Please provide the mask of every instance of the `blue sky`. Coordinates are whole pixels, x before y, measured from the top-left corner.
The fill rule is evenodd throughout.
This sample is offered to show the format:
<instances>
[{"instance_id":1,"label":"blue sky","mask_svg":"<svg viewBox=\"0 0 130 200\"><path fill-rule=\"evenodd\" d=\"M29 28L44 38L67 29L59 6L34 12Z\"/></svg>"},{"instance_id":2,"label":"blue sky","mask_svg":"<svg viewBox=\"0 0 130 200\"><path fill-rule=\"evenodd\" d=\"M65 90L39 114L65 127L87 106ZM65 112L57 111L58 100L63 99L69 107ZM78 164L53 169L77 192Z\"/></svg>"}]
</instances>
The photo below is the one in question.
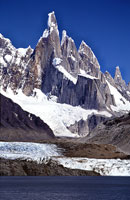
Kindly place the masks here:
<instances>
[{"instance_id":1,"label":"blue sky","mask_svg":"<svg viewBox=\"0 0 130 200\"><path fill-rule=\"evenodd\" d=\"M119 65L124 80L128 83L130 80L130 0L64 0L66 1L58 0L0 0L0 31L4 36L9 38L12 42L15 47L26 47L30 44L32 48L34 48L39 38L42 34L47 25L48 12L55 11L56 16L59 27L60 33L65 29L69 35L74 39L77 47L78 48L82 40L83 40L91 47L99 61L101 68L102 72L109 71L114 77L115 67Z\"/></svg>"}]
</instances>

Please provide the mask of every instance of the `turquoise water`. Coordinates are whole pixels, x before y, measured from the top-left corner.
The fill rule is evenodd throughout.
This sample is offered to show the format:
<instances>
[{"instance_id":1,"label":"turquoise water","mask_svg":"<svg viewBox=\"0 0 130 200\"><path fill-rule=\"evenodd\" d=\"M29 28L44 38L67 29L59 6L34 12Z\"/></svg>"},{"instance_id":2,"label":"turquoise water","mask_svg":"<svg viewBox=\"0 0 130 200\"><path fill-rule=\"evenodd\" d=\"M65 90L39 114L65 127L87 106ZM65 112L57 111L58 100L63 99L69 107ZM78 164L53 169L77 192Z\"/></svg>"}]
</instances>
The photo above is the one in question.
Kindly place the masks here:
<instances>
[{"instance_id":1,"label":"turquoise water","mask_svg":"<svg viewBox=\"0 0 130 200\"><path fill-rule=\"evenodd\" d=\"M66 177L62 176L46 177L42 176L44 177L0 177L0 200L119 200L130 200L130 177L89 177L85 176L81 177Z\"/></svg>"}]
</instances>

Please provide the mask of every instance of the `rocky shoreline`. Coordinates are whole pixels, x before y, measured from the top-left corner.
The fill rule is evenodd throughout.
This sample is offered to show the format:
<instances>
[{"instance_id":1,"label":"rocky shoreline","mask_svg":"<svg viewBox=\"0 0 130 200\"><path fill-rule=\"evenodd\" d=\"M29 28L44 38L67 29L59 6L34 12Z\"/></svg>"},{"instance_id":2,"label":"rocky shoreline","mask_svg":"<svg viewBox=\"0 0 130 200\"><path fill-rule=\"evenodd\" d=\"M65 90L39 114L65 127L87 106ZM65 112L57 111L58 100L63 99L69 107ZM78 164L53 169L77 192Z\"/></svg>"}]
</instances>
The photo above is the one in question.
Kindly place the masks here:
<instances>
[{"instance_id":1,"label":"rocky shoreline","mask_svg":"<svg viewBox=\"0 0 130 200\"><path fill-rule=\"evenodd\" d=\"M100 174L96 172L92 171L83 170L77 169L70 169L58 164L57 162L50 159L48 163L44 164L46 163L38 164L37 162L33 161L20 160L16 159L17 160L0 159L0 176L100 176Z\"/></svg>"}]
</instances>

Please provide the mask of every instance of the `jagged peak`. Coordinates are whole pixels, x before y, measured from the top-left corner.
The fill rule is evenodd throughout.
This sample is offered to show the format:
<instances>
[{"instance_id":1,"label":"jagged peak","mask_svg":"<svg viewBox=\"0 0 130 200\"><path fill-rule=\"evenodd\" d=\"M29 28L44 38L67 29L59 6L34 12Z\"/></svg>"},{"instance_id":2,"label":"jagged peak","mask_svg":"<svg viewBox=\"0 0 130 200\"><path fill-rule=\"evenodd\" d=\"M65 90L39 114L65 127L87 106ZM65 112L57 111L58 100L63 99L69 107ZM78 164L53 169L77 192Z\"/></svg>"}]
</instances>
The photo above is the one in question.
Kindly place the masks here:
<instances>
[{"instance_id":1,"label":"jagged peak","mask_svg":"<svg viewBox=\"0 0 130 200\"><path fill-rule=\"evenodd\" d=\"M108 76L112 77L110 73L106 70L104 74L106 75L110 75Z\"/></svg>"},{"instance_id":2,"label":"jagged peak","mask_svg":"<svg viewBox=\"0 0 130 200\"><path fill-rule=\"evenodd\" d=\"M26 48L29 49L33 50L31 46L30 45Z\"/></svg>"},{"instance_id":3,"label":"jagged peak","mask_svg":"<svg viewBox=\"0 0 130 200\"><path fill-rule=\"evenodd\" d=\"M67 34L66 30L63 30L62 32L62 36L63 38L67 36Z\"/></svg>"},{"instance_id":4,"label":"jagged peak","mask_svg":"<svg viewBox=\"0 0 130 200\"><path fill-rule=\"evenodd\" d=\"M68 36L67 37L67 33L64 29L62 32L62 35L61 46L63 45L65 41Z\"/></svg>"},{"instance_id":5,"label":"jagged peak","mask_svg":"<svg viewBox=\"0 0 130 200\"><path fill-rule=\"evenodd\" d=\"M0 32L0 38L3 38L3 36Z\"/></svg>"},{"instance_id":6,"label":"jagged peak","mask_svg":"<svg viewBox=\"0 0 130 200\"><path fill-rule=\"evenodd\" d=\"M94 53L90 47L86 44L84 40L83 39L78 50L79 55L80 54L83 54L89 57L91 57L91 61L95 64L96 68L99 68L100 70L100 66L96 57Z\"/></svg>"},{"instance_id":7,"label":"jagged peak","mask_svg":"<svg viewBox=\"0 0 130 200\"><path fill-rule=\"evenodd\" d=\"M121 80L122 78L119 66L116 66L115 75L114 80L115 78L115 80L120 78Z\"/></svg>"},{"instance_id":8,"label":"jagged peak","mask_svg":"<svg viewBox=\"0 0 130 200\"><path fill-rule=\"evenodd\" d=\"M114 80L110 73L109 73L107 70L104 74L109 83L114 86L115 84Z\"/></svg>"},{"instance_id":9,"label":"jagged peak","mask_svg":"<svg viewBox=\"0 0 130 200\"><path fill-rule=\"evenodd\" d=\"M86 41L82 40L81 45L84 45L88 47L88 45L84 42Z\"/></svg>"},{"instance_id":10,"label":"jagged peak","mask_svg":"<svg viewBox=\"0 0 130 200\"><path fill-rule=\"evenodd\" d=\"M10 40L11 39L5 38L0 32L0 39L2 39L6 41L7 41L7 42L12 44Z\"/></svg>"},{"instance_id":11,"label":"jagged peak","mask_svg":"<svg viewBox=\"0 0 130 200\"><path fill-rule=\"evenodd\" d=\"M64 30L62 31L62 35L61 46L62 46L66 40L66 38L69 42L74 43L75 43L73 39L66 34L68 33Z\"/></svg>"},{"instance_id":12,"label":"jagged peak","mask_svg":"<svg viewBox=\"0 0 130 200\"><path fill-rule=\"evenodd\" d=\"M48 27L49 29L58 28L57 22L54 11L48 14Z\"/></svg>"},{"instance_id":13,"label":"jagged peak","mask_svg":"<svg viewBox=\"0 0 130 200\"><path fill-rule=\"evenodd\" d=\"M120 67L118 66L116 66L116 72L122 73L120 71Z\"/></svg>"},{"instance_id":14,"label":"jagged peak","mask_svg":"<svg viewBox=\"0 0 130 200\"><path fill-rule=\"evenodd\" d=\"M85 53L87 55L88 52L92 52L90 53L92 54L94 58L96 58L91 48L86 44L84 40L82 40L82 41L79 48L78 52L80 53L81 52Z\"/></svg>"},{"instance_id":15,"label":"jagged peak","mask_svg":"<svg viewBox=\"0 0 130 200\"><path fill-rule=\"evenodd\" d=\"M84 52L83 51L85 52L88 48L91 52L92 51L90 47L86 44L84 40L83 39L81 43L78 51L80 52Z\"/></svg>"},{"instance_id":16,"label":"jagged peak","mask_svg":"<svg viewBox=\"0 0 130 200\"><path fill-rule=\"evenodd\" d=\"M12 44L11 40L7 38L5 38L0 32L0 39L2 39L6 41L8 43L10 44L8 45L12 46L10 47L16 50L17 51L23 50L24 51L30 50L33 51L33 50L30 45L26 48L15 48Z\"/></svg>"},{"instance_id":17,"label":"jagged peak","mask_svg":"<svg viewBox=\"0 0 130 200\"><path fill-rule=\"evenodd\" d=\"M106 70L104 74L106 75L110 75L111 76L109 72Z\"/></svg>"}]
</instances>

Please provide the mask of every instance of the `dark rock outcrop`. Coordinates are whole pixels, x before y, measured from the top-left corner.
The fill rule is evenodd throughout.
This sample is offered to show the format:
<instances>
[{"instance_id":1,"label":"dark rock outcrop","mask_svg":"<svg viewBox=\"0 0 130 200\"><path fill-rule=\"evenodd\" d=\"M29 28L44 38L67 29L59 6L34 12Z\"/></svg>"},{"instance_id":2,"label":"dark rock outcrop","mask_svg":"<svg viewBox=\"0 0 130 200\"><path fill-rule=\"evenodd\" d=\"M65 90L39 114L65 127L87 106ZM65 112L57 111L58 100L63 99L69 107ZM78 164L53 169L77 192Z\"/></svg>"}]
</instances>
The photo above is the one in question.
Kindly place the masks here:
<instances>
[{"instance_id":1,"label":"dark rock outcrop","mask_svg":"<svg viewBox=\"0 0 130 200\"><path fill-rule=\"evenodd\" d=\"M58 164L56 161L51 160L46 164L37 164L37 163L32 161L18 160L11 160L1 159L0 157L0 176L38 176L99 176L98 172L90 171L75 169L70 169Z\"/></svg>"},{"instance_id":2,"label":"dark rock outcrop","mask_svg":"<svg viewBox=\"0 0 130 200\"><path fill-rule=\"evenodd\" d=\"M89 116L87 121L88 121L89 132L93 130L96 126L102 122L103 122L109 119L109 118L102 116L93 114Z\"/></svg>"},{"instance_id":3,"label":"dark rock outcrop","mask_svg":"<svg viewBox=\"0 0 130 200\"><path fill-rule=\"evenodd\" d=\"M52 131L47 124L46 124L38 117L23 110L22 109L20 106L15 103L10 99L7 98L1 94L0 95L0 140L7 141L39 141L45 139L53 139L54 137L54 135Z\"/></svg>"},{"instance_id":4,"label":"dark rock outcrop","mask_svg":"<svg viewBox=\"0 0 130 200\"><path fill-rule=\"evenodd\" d=\"M120 117L115 118L110 120L108 120L97 126L87 137L83 139L83 142L91 143L106 144L112 144L116 146L123 151L130 154L130 113L125 115L124 115Z\"/></svg>"}]
</instances>

